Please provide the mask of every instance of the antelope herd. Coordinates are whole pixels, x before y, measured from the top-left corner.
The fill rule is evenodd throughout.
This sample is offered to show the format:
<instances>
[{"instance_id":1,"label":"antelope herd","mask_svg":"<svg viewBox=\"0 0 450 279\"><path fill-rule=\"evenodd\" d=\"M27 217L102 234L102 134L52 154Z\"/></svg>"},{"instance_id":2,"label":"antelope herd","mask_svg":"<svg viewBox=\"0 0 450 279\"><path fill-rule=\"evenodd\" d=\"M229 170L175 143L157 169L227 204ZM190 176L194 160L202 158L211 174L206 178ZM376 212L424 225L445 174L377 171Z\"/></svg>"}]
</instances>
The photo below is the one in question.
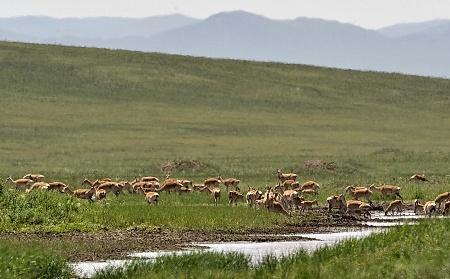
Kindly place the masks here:
<instances>
[{"instance_id":1,"label":"antelope herd","mask_svg":"<svg viewBox=\"0 0 450 279\"><path fill-rule=\"evenodd\" d=\"M87 199L90 203L105 199L110 193L116 196L124 192L142 195L147 203L157 205L162 192L170 193L175 192L180 194L195 192L202 192L210 195L215 207L219 203L221 196L220 184L224 185L228 196L229 205L237 205L239 201L245 201L250 208L257 208L284 214L290 216L296 211L302 212L320 207L317 199L311 200L305 200L307 196L317 196L321 187L316 181L308 181L301 183L297 181L298 175L294 173L284 173L280 170L277 170L278 183L273 186L267 186L264 192L254 187L249 186L246 194L241 193L239 188L240 180L233 178L224 179L220 176L216 178L206 178L202 184L195 184L191 181L172 178L167 174L161 185L159 178L152 176L147 176L140 178L136 178L132 181L114 181L109 178L105 178L94 180L84 179L81 184L90 187L72 190L64 182L44 182L46 176L39 174L28 174L21 178L14 180L11 176L7 177L5 182L9 182L13 184L16 190L24 189L27 193L38 190L55 191L68 194L80 199ZM384 202L387 197L400 198L386 204L384 211L385 215L403 212L405 205L400 192L402 188L392 185L386 185L376 186L372 184L368 187L346 186L342 194L328 197L326 201L328 212L336 211L345 214L356 214L370 219L373 207L372 196L375 191L379 191ZM440 213L447 216L450 212L450 191L438 195L433 201L428 201L423 205L419 199L414 201L414 210L416 214L422 213L428 216ZM424 175L414 174L409 180L429 181ZM346 200L345 195L349 196L351 200Z\"/></svg>"}]
</instances>

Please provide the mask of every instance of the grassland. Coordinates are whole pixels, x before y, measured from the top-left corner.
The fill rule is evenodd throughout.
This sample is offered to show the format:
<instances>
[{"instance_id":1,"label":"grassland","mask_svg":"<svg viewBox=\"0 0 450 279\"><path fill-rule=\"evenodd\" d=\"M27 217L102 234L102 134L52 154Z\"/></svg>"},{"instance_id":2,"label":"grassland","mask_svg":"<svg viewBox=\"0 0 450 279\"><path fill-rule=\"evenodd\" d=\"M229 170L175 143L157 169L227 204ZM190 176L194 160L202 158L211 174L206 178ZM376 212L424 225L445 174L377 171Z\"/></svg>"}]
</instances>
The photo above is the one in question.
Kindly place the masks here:
<instances>
[{"instance_id":1,"label":"grassland","mask_svg":"<svg viewBox=\"0 0 450 279\"><path fill-rule=\"evenodd\" d=\"M375 234L360 240L349 240L332 247L325 247L311 254L301 251L280 260L273 257L268 257L258 266L252 267L248 258L239 254L229 254L205 253L189 255L161 257L153 263L136 262L123 269L110 269L99 273L95 278L227 278L373 278L448 278L450 266L450 245L447 240L450 235L450 220L437 220L424 222L420 225L395 228L385 233Z\"/></svg>"},{"instance_id":2,"label":"grassland","mask_svg":"<svg viewBox=\"0 0 450 279\"><path fill-rule=\"evenodd\" d=\"M211 59L122 51L11 43L0 43L0 176L20 177L29 172L44 173L48 180L59 180L77 189L84 177L96 178L107 176L116 179L130 179L143 175L163 176L161 165L174 160L199 161L199 167L174 169L171 177L182 177L199 182L206 177L220 175L240 178L244 189L249 185L261 187L275 183L275 169L280 168L297 171L301 180L317 180L322 186L319 200L323 201L327 195L339 193L348 184L392 183L402 186L403 195L409 200L416 198L431 199L438 193L449 190L450 136L450 80L379 73L350 71L295 65ZM225 229L260 228L264 226L280 227L291 222L282 217L259 212L255 213L242 206L225 209L225 198L218 209L213 209L206 195L195 195L188 197L162 197L161 207L149 209L141 198L127 196L93 205L50 194L48 198L35 195L29 197L15 196L10 204L3 200L3 206L15 219L3 217L0 230L36 230L65 231L74 229L93 230L143 225L168 229ZM11 204L35 204L46 199L56 202L66 213L48 203L44 206L34 206L26 215L11 209ZM334 162L336 170L305 167L304 161L312 159ZM434 182L426 184L406 180L414 172L425 172Z\"/></svg>"}]
</instances>

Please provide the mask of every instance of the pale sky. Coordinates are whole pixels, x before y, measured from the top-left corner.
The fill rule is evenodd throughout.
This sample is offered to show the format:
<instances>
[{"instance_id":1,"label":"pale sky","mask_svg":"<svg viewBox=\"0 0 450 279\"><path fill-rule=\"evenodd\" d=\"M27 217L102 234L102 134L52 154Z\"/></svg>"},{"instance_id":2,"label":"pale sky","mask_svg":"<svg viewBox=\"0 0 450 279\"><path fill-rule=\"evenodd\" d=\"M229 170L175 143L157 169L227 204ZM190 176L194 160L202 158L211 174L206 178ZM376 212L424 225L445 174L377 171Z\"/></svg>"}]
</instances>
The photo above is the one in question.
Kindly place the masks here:
<instances>
[{"instance_id":1,"label":"pale sky","mask_svg":"<svg viewBox=\"0 0 450 279\"><path fill-rule=\"evenodd\" d=\"M213 14L224 11L243 10L276 19L288 19L302 16L336 20L354 24L368 28L377 28L396 23L422 21L440 18L450 19L450 0L125 0L31 0L0 0L0 17L5 17L29 15L43 15L55 17L78 17L101 16L140 17L178 13L198 18L205 18Z\"/></svg>"}]
</instances>

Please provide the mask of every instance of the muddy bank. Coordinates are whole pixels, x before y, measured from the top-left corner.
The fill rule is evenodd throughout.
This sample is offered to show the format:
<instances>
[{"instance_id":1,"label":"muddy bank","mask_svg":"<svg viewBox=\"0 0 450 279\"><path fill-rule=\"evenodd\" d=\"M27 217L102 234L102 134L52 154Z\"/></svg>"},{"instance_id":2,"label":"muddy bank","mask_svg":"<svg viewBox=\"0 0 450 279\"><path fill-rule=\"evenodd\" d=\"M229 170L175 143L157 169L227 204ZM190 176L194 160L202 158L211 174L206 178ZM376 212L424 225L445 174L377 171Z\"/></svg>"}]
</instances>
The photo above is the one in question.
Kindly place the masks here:
<instances>
[{"instance_id":1,"label":"muddy bank","mask_svg":"<svg viewBox=\"0 0 450 279\"><path fill-rule=\"evenodd\" d=\"M297 234L336 232L349 227L358 227L357 220L342 218L337 218L329 222L325 221L305 224L300 226L288 225L279 228L236 231L193 231L189 230L183 231L172 231L156 229L131 228L122 230L89 232L47 233L0 233L0 239L6 239L11 241L30 242L54 251L60 254L69 261L95 261L113 259L126 259L130 253L136 252L165 250L169 251L197 247L191 243L214 242L214 243L239 241L258 242L291 241L306 240L310 239Z\"/></svg>"}]
</instances>

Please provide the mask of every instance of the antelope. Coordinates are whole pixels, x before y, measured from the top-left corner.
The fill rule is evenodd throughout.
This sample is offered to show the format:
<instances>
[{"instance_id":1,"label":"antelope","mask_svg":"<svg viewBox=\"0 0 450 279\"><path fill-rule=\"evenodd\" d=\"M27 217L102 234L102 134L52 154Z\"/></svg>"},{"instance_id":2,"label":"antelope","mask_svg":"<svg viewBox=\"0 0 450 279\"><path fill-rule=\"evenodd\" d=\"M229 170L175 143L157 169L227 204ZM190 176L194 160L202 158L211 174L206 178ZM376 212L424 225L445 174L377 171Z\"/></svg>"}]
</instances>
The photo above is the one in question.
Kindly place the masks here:
<instances>
[{"instance_id":1,"label":"antelope","mask_svg":"<svg viewBox=\"0 0 450 279\"><path fill-rule=\"evenodd\" d=\"M107 194L106 190L102 189L97 189L95 192L95 200L98 200L99 201L106 198L106 194Z\"/></svg>"},{"instance_id":2,"label":"antelope","mask_svg":"<svg viewBox=\"0 0 450 279\"><path fill-rule=\"evenodd\" d=\"M346 209L346 214L353 213L359 213L364 215L364 216L365 218L368 214L370 218L370 211L371 207L370 204L365 203L360 201L354 200L349 200L346 205L347 211Z\"/></svg>"},{"instance_id":3,"label":"antelope","mask_svg":"<svg viewBox=\"0 0 450 279\"><path fill-rule=\"evenodd\" d=\"M116 185L118 185L121 190L121 191L126 190L129 192L127 193L133 193L133 186L130 182L126 181L121 181Z\"/></svg>"},{"instance_id":4,"label":"antelope","mask_svg":"<svg viewBox=\"0 0 450 279\"><path fill-rule=\"evenodd\" d=\"M385 215L387 216L389 212L391 212L393 216L395 212L396 209L399 215L402 210L403 203L402 200L395 200L391 202L390 203L386 209L385 210Z\"/></svg>"},{"instance_id":5,"label":"antelope","mask_svg":"<svg viewBox=\"0 0 450 279\"><path fill-rule=\"evenodd\" d=\"M294 182L297 178L297 174L293 173L282 173L281 169L278 169L277 172L277 176L280 182L282 183L286 180L294 180Z\"/></svg>"},{"instance_id":6,"label":"antelope","mask_svg":"<svg viewBox=\"0 0 450 279\"><path fill-rule=\"evenodd\" d=\"M449 215L450 211L450 201L447 201L444 205L443 214L444 216Z\"/></svg>"},{"instance_id":7,"label":"antelope","mask_svg":"<svg viewBox=\"0 0 450 279\"><path fill-rule=\"evenodd\" d=\"M193 185L192 181L188 180L178 180L178 183L182 184L185 188L189 188L193 186Z\"/></svg>"},{"instance_id":8,"label":"antelope","mask_svg":"<svg viewBox=\"0 0 450 279\"><path fill-rule=\"evenodd\" d=\"M220 182L218 178L209 178L205 180L203 184L206 186L204 187L219 188L220 184Z\"/></svg>"},{"instance_id":9,"label":"antelope","mask_svg":"<svg viewBox=\"0 0 450 279\"><path fill-rule=\"evenodd\" d=\"M289 188L290 188L294 190L299 188L300 186L299 182L291 179L287 180L285 180L282 184L282 185L284 189L285 190L289 190Z\"/></svg>"},{"instance_id":10,"label":"antelope","mask_svg":"<svg viewBox=\"0 0 450 279\"><path fill-rule=\"evenodd\" d=\"M429 182L429 181L425 176L424 174L415 174L411 176L409 180L416 180L418 181Z\"/></svg>"},{"instance_id":11,"label":"antelope","mask_svg":"<svg viewBox=\"0 0 450 279\"><path fill-rule=\"evenodd\" d=\"M204 192L209 193L212 197L214 201L214 205L217 206L220 199L221 192L219 188L213 188L212 190L207 186L206 186L201 189L200 188L200 192Z\"/></svg>"},{"instance_id":12,"label":"antelope","mask_svg":"<svg viewBox=\"0 0 450 279\"><path fill-rule=\"evenodd\" d=\"M157 205L158 204L159 194L159 193L151 191L147 192L145 192L145 200L146 200L148 204L153 204Z\"/></svg>"},{"instance_id":13,"label":"antelope","mask_svg":"<svg viewBox=\"0 0 450 279\"><path fill-rule=\"evenodd\" d=\"M112 192L115 196L118 196L120 194L121 190L121 188L118 183L114 182L105 182L96 187L97 190L103 189L104 190L108 193L108 192Z\"/></svg>"},{"instance_id":14,"label":"antelope","mask_svg":"<svg viewBox=\"0 0 450 279\"><path fill-rule=\"evenodd\" d=\"M301 204L302 212L306 210L306 209L311 210L313 209L313 205L316 205L318 207L319 205L317 200L312 200L314 201L302 201Z\"/></svg>"},{"instance_id":15,"label":"antelope","mask_svg":"<svg viewBox=\"0 0 450 279\"><path fill-rule=\"evenodd\" d=\"M227 192L228 191L230 186L231 187L236 191L238 186L240 182L240 180L233 178L222 179L222 178L220 175L218 178L219 182L223 184L226 188Z\"/></svg>"},{"instance_id":16,"label":"antelope","mask_svg":"<svg viewBox=\"0 0 450 279\"><path fill-rule=\"evenodd\" d=\"M85 178L82 183L82 185L88 185L92 187L93 186L97 187L98 186L104 183L110 182L112 181L106 180L98 180L92 181L86 178Z\"/></svg>"},{"instance_id":17,"label":"antelope","mask_svg":"<svg viewBox=\"0 0 450 279\"><path fill-rule=\"evenodd\" d=\"M446 202L446 201L450 200L450 192L445 192L443 193L438 195L434 201L438 207L438 210L440 210L441 206L441 204Z\"/></svg>"},{"instance_id":18,"label":"antelope","mask_svg":"<svg viewBox=\"0 0 450 279\"><path fill-rule=\"evenodd\" d=\"M29 179L35 181L33 182L38 182L45 178L45 176L41 174L28 174L24 176L23 179Z\"/></svg>"},{"instance_id":19,"label":"antelope","mask_svg":"<svg viewBox=\"0 0 450 279\"><path fill-rule=\"evenodd\" d=\"M61 182L52 182L47 184L49 184L49 187L46 189L49 191L56 190L60 192L61 193L66 193L64 192L68 189L67 185Z\"/></svg>"},{"instance_id":20,"label":"antelope","mask_svg":"<svg viewBox=\"0 0 450 279\"><path fill-rule=\"evenodd\" d=\"M300 197L297 191L293 190L288 190L284 191L281 197L281 201L285 206L285 208L290 209L296 210L297 209L301 206L301 202L304 201L303 197Z\"/></svg>"},{"instance_id":21,"label":"antelope","mask_svg":"<svg viewBox=\"0 0 450 279\"><path fill-rule=\"evenodd\" d=\"M202 188L206 186L203 184L194 184L192 188L194 191L198 191Z\"/></svg>"},{"instance_id":22,"label":"antelope","mask_svg":"<svg viewBox=\"0 0 450 279\"><path fill-rule=\"evenodd\" d=\"M302 191L307 189L311 189L315 191L316 192L318 192L320 188L320 185L316 182L312 181L309 181L302 183L300 187L300 188Z\"/></svg>"},{"instance_id":23,"label":"antelope","mask_svg":"<svg viewBox=\"0 0 450 279\"><path fill-rule=\"evenodd\" d=\"M242 194L237 191L230 191L228 192L229 204L232 205L234 203L236 206L238 200L242 200L243 198L243 194Z\"/></svg>"},{"instance_id":24,"label":"antelope","mask_svg":"<svg viewBox=\"0 0 450 279\"><path fill-rule=\"evenodd\" d=\"M51 186L48 183L44 182L35 182L30 188L26 189L27 194L28 193L34 190L49 190L47 189Z\"/></svg>"},{"instance_id":25,"label":"antelope","mask_svg":"<svg viewBox=\"0 0 450 279\"><path fill-rule=\"evenodd\" d=\"M343 194L342 194L338 196L331 196L327 198L328 208L328 212L331 212L333 208L334 209L339 209L342 213L346 211L346 203L345 198Z\"/></svg>"},{"instance_id":26,"label":"antelope","mask_svg":"<svg viewBox=\"0 0 450 279\"><path fill-rule=\"evenodd\" d=\"M271 212L280 213L290 216L290 215L280 202L275 201L275 199L273 195L271 195L271 187L270 189L266 191L265 198L264 197L266 207L270 213Z\"/></svg>"},{"instance_id":27,"label":"antelope","mask_svg":"<svg viewBox=\"0 0 450 279\"><path fill-rule=\"evenodd\" d=\"M433 201L427 201L423 207L424 209L424 213L429 216L430 218L433 213L435 214L438 210L435 202Z\"/></svg>"},{"instance_id":28,"label":"antelope","mask_svg":"<svg viewBox=\"0 0 450 279\"><path fill-rule=\"evenodd\" d=\"M424 212L424 206L425 205L421 204L420 200L416 199L414 202L414 213L417 214L420 212L418 211Z\"/></svg>"},{"instance_id":29,"label":"antelope","mask_svg":"<svg viewBox=\"0 0 450 279\"><path fill-rule=\"evenodd\" d=\"M366 188L356 188L352 186L347 186L346 188L346 192L351 194L350 195L356 200L359 200L359 198L365 198L370 204L371 202L371 197L373 192Z\"/></svg>"},{"instance_id":30,"label":"antelope","mask_svg":"<svg viewBox=\"0 0 450 279\"><path fill-rule=\"evenodd\" d=\"M147 189L151 189L152 191L156 191L156 189L160 188L160 186L158 182L137 182L133 184L132 183L132 187L131 185L132 192L137 193L137 190L142 187L143 188Z\"/></svg>"},{"instance_id":31,"label":"antelope","mask_svg":"<svg viewBox=\"0 0 450 279\"><path fill-rule=\"evenodd\" d=\"M256 201L260 199L262 195L262 192L257 190L254 188L252 188L248 187L248 191L246 195L247 206L251 207L256 204Z\"/></svg>"},{"instance_id":32,"label":"antelope","mask_svg":"<svg viewBox=\"0 0 450 279\"><path fill-rule=\"evenodd\" d=\"M156 190L156 192L160 192L165 191L170 193L174 191L177 192L183 187L185 187L181 184L177 182L179 181L175 180L166 180L162 186Z\"/></svg>"},{"instance_id":33,"label":"antelope","mask_svg":"<svg viewBox=\"0 0 450 279\"><path fill-rule=\"evenodd\" d=\"M96 191L95 187L92 186L90 189L78 189L74 191L73 192L73 196L80 199L88 199L90 203L93 201L93 197L94 197Z\"/></svg>"},{"instance_id":34,"label":"antelope","mask_svg":"<svg viewBox=\"0 0 450 279\"><path fill-rule=\"evenodd\" d=\"M318 195L318 193L313 189L303 189L305 190L301 190L302 194Z\"/></svg>"},{"instance_id":35,"label":"antelope","mask_svg":"<svg viewBox=\"0 0 450 279\"><path fill-rule=\"evenodd\" d=\"M33 180L25 178L26 179L21 179L13 180L11 176L8 176L5 181L5 183L9 181L15 185L16 190L20 189L20 187L24 187L26 188L32 185L34 182Z\"/></svg>"},{"instance_id":36,"label":"antelope","mask_svg":"<svg viewBox=\"0 0 450 279\"><path fill-rule=\"evenodd\" d=\"M371 215L370 211L372 207L371 204L366 203L362 203L359 207L359 212L366 218L370 218L371 216Z\"/></svg>"},{"instance_id":37,"label":"antelope","mask_svg":"<svg viewBox=\"0 0 450 279\"><path fill-rule=\"evenodd\" d=\"M148 177L143 177L139 180L142 182L158 182L159 184L159 179L157 177L151 176L146 176Z\"/></svg>"},{"instance_id":38,"label":"antelope","mask_svg":"<svg viewBox=\"0 0 450 279\"><path fill-rule=\"evenodd\" d=\"M386 196L391 195L395 196L396 198L397 196L402 200L403 200L402 195L401 197L400 192L401 188L397 186L388 185L384 185L380 187L377 187L373 185L372 184L369 188L370 190L375 191L375 190L380 192L382 194L383 200L384 200Z\"/></svg>"}]
</instances>

